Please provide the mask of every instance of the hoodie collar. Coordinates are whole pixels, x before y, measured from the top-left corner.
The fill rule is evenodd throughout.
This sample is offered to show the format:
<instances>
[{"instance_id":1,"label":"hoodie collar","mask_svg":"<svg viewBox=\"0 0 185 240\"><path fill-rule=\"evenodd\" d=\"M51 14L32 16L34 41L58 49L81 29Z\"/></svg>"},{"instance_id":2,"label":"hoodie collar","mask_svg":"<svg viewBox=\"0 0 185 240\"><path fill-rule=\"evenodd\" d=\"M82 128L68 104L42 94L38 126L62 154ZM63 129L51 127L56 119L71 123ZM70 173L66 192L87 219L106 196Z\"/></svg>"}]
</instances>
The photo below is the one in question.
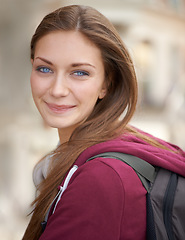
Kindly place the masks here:
<instances>
[{"instance_id":1,"label":"hoodie collar","mask_svg":"<svg viewBox=\"0 0 185 240\"><path fill-rule=\"evenodd\" d=\"M160 139L154 137L146 133L143 133L147 136L149 136L158 141L165 146L172 150L172 151L167 150L156 147L151 145L147 142L131 134L127 134L115 139L100 143L92 146L88 148L83 152L81 154L76 161L75 164L79 166L85 163L87 159L101 153L108 152L120 152L128 154L133 155L142 159L155 166L162 167L169 170L177 173L185 177L185 152L181 149L175 145L169 143Z\"/></svg>"}]
</instances>

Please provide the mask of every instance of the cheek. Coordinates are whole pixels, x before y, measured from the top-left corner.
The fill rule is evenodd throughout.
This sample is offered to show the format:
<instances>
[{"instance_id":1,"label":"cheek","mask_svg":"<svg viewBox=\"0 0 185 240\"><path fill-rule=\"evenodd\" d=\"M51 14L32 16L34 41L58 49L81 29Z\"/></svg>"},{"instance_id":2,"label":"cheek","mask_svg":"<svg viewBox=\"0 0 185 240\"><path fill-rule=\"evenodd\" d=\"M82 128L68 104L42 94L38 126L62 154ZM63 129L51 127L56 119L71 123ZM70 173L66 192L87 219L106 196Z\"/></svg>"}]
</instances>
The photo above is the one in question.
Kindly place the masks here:
<instances>
[{"instance_id":1,"label":"cheek","mask_svg":"<svg viewBox=\"0 0 185 240\"><path fill-rule=\"evenodd\" d=\"M78 98L80 99L81 103L83 103L86 108L90 108L93 109L98 99L98 91L94 89L93 88L92 86L91 88L85 89L87 90L82 92L84 93L81 92L81 94L78 94Z\"/></svg>"},{"instance_id":2,"label":"cheek","mask_svg":"<svg viewBox=\"0 0 185 240\"><path fill-rule=\"evenodd\" d=\"M99 97L100 93L102 89L102 83L101 85L95 80L90 83L88 82L82 86L80 87L78 87L78 91L76 91L76 95L77 94L79 99L86 105L91 105L92 108L92 105L95 105Z\"/></svg>"},{"instance_id":3,"label":"cheek","mask_svg":"<svg viewBox=\"0 0 185 240\"><path fill-rule=\"evenodd\" d=\"M34 76L34 74L31 74L30 82L31 86L31 88L33 96L40 96L44 94L47 88L44 83L45 82L40 81L39 79Z\"/></svg>"}]
</instances>

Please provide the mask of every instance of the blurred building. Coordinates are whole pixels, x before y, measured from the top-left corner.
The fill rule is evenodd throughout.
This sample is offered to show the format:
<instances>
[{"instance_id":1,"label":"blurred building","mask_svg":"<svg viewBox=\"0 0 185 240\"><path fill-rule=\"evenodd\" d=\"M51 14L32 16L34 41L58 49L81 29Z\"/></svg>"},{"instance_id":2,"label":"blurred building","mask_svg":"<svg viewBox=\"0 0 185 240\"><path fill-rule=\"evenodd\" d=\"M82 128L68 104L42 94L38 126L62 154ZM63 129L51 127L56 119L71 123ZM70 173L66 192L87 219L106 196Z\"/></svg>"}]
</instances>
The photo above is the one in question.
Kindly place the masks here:
<instances>
[{"instance_id":1,"label":"blurred building","mask_svg":"<svg viewBox=\"0 0 185 240\"><path fill-rule=\"evenodd\" d=\"M31 176L33 166L40 157L56 146L58 140L56 131L45 127L36 110L32 101L29 80L31 68L29 57L29 42L36 26L45 14L63 5L76 4L89 5L96 8L108 17L116 27L129 50L134 61L139 83L139 96L138 109L132 123L156 135L179 145L185 149L185 24L185 0L103 0L99 1L89 0L34 0L30 1L18 0L0 0L0 84L0 106L1 110L0 125L1 134L0 139L0 239L13 240L20 239L27 223L28 219L25 219L25 214L28 210L28 204L33 200L34 192Z\"/></svg>"}]
</instances>

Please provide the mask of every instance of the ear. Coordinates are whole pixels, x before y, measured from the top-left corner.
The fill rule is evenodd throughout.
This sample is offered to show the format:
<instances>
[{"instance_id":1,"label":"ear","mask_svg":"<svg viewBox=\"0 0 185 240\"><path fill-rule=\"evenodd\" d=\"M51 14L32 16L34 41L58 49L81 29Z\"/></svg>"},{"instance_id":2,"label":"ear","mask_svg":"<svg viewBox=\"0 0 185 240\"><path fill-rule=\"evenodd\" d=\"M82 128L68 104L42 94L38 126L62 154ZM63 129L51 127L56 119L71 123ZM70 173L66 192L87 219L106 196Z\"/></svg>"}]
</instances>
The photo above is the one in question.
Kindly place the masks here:
<instances>
[{"instance_id":1,"label":"ear","mask_svg":"<svg viewBox=\"0 0 185 240\"><path fill-rule=\"evenodd\" d=\"M31 59L31 63L33 66L33 59Z\"/></svg>"},{"instance_id":2,"label":"ear","mask_svg":"<svg viewBox=\"0 0 185 240\"><path fill-rule=\"evenodd\" d=\"M103 99L105 96L107 92L107 87L105 83L106 82L104 82L101 90L99 94L99 99Z\"/></svg>"}]
</instances>

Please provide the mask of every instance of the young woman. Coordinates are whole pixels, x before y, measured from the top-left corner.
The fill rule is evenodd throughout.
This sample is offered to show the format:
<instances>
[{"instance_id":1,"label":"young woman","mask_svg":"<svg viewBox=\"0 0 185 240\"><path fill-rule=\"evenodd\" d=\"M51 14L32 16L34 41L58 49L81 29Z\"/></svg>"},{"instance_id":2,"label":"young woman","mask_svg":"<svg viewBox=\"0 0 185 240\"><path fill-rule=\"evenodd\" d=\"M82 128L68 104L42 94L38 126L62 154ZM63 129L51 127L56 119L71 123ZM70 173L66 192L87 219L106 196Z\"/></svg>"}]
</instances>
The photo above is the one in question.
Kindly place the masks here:
<instances>
[{"instance_id":1,"label":"young woman","mask_svg":"<svg viewBox=\"0 0 185 240\"><path fill-rule=\"evenodd\" d=\"M98 157L86 163L87 159L97 154L108 151L121 152L139 157L152 164L174 170L180 174L185 175L185 153L177 147L142 132L128 125L129 121L134 113L137 99L137 83L133 64L127 51L120 37L112 25L102 14L90 7L72 5L57 10L47 15L42 21L36 30L31 42L31 60L32 64L31 83L32 92L35 103L44 121L50 126L58 129L60 144L57 149L39 162L34 170L34 181L39 194L34 203L33 214L23 239L28 240L70 240L74 239L93 240L119 240L142 240L146 238L146 191L138 177L132 168L116 159ZM47 218L47 225L43 220Z\"/></svg>"}]
</instances>

